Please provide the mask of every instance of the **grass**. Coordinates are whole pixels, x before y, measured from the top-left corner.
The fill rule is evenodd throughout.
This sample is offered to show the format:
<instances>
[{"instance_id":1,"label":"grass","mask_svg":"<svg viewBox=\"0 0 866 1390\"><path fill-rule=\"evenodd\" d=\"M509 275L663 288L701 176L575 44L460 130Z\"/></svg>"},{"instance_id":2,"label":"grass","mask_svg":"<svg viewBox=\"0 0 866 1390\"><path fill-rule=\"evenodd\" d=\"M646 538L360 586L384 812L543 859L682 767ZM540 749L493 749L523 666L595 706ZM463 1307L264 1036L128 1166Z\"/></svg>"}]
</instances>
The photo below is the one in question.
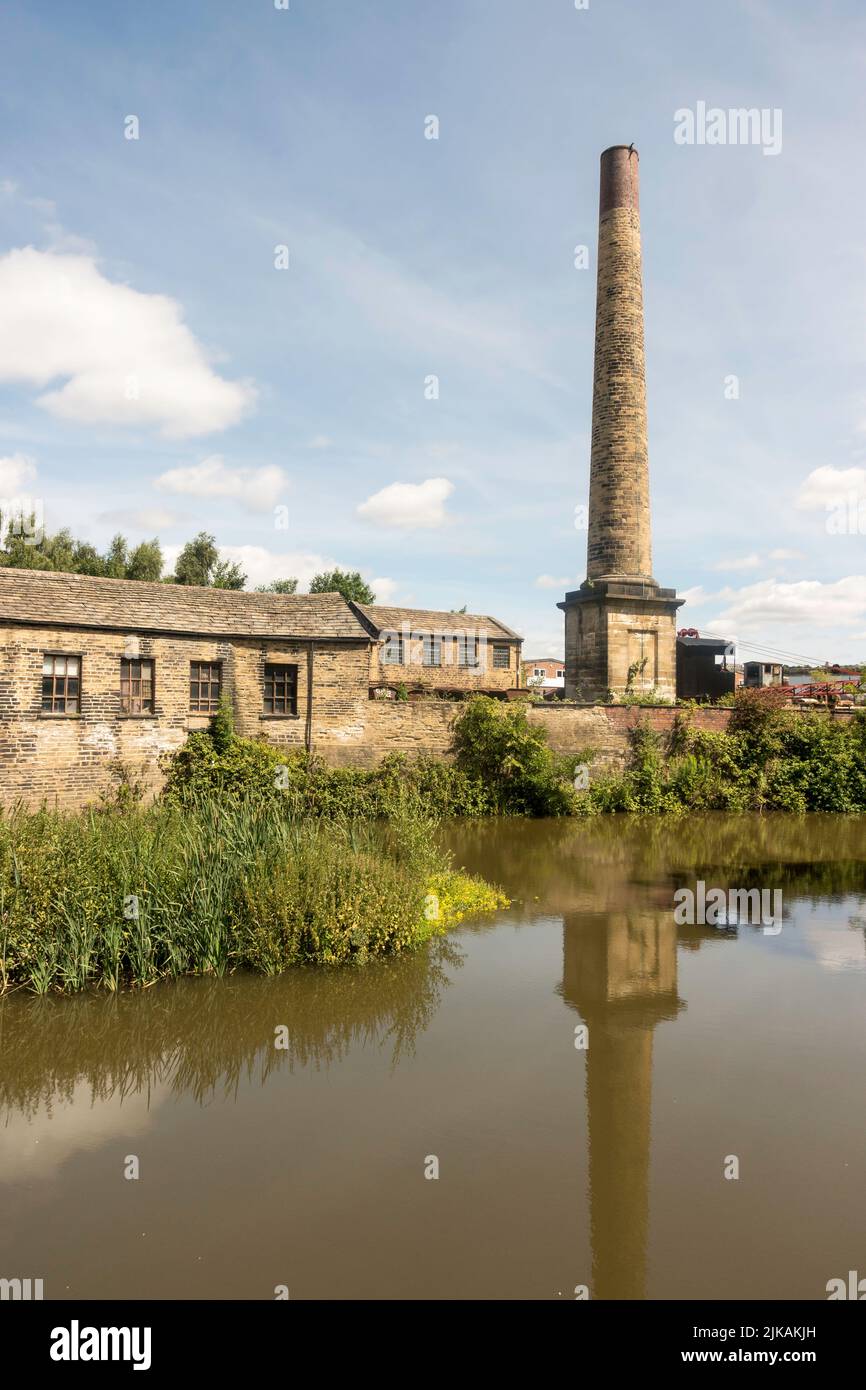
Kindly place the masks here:
<instances>
[{"instance_id":1,"label":"grass","mask_svg":"<svg viewBox=\"0 0 866 1390\"><path fill-rule=\"evenodd\" d=\"M458 872L436 848L433 823L417 815L397 814L385 828L375 822L287 818L257 800L237 801L226 807L211 797L182 807L160 804L148 810L93 811L71 816L45 810L0 818L0 991L22 986L36 993L78 992L96 985L113 991L186 975L222 976L244 967L271 975L295 965L343 965L411 949L473 912L491 911L505 903L502 894L479 879Z\"/></svg>"}]
</instances>

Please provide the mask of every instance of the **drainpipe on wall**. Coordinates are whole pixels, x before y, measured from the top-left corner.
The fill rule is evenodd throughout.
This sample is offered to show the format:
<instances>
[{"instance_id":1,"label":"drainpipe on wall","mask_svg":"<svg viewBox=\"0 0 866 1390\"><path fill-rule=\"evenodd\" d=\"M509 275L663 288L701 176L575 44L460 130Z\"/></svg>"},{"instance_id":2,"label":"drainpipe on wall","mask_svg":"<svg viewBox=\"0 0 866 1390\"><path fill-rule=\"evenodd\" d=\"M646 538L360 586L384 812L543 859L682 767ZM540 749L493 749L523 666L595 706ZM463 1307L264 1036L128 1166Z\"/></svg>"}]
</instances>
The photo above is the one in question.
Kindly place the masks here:
<instances>
[{"instance_id":1,"label":"drainpipe on wall","mask_svg":"<svg viewBox=\"0 0 866 1390\"><path fill-rule=\"evenodd\" d=\"M305 747L308 754L312 751L312 719L313 697L313 678L314 640L309 640L308 645L307 678L307 702L305 732Z\"/></svg>"}]
</instances>

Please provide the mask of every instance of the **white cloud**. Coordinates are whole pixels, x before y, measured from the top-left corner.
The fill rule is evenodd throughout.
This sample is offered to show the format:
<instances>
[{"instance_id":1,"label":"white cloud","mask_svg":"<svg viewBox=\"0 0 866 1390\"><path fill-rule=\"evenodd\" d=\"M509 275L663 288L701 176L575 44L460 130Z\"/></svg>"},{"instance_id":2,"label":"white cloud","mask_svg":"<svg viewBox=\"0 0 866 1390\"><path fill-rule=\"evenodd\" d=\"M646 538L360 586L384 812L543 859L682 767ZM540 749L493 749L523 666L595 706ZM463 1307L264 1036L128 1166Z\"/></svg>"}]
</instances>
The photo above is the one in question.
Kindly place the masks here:
<instances>
[{"instance_id":1,"label":"white cloud","mask_svg":"<svg viewBox=\"0 0 866 1390\"><path fill-rule=\"evenodd\" d=\"M441 526L448 518L443 505L454 489L453 484L445 478L432 478L418 484L394 483L374 494L357 508L358 514L370 521L382 526L407 529L431 529Z\"/></svg>"},{"instance_id":2,"label":"white cloud","mask_svg":"<svg viewBox=\"0 0 866 1390\"><path fill-rule=\"evenodd\" d=\"M166 471L155 480L155 486L165 491L199 497L218 497L235 498L252 511L267 511L284 497L288 486L287 476L280 467L270 466L256 469L227 467L221 455L211 455L200 463Z\"/></svg>"},{"instance_id":3,"label":"white cloud","mask_svg":"<svg viewBox=\"0 0 866 1390\"><path fill-rule=\"evenodd\" d=\"M790 561L802 559L804 558L803 552L794 549L778 548L769 552L769 559L776 561Z\"/></svg>"},{"instance_id":4,"label":"white cloud","mask_svg":"<svg viewBox=\"0 0 866 1390\"><path fill-rule=\"evenodd\" d=\"M681 591L679 595L685 603L694 606L699 606L705 604L711 596L708 596L702 585L698 585L691 588Z\"/></svg>"},{"instance_id":5,"label":"white cloud","mask_svg":"<svg viewBox=\"0 0 866 1390\"><path fill-rule=\"evenodd\" d=\"M823 466L811 472L800 486L795 502L797 508L803 510L825 510L849 499L852 495L859 498L866 497L866 469L860 468L838 469L831 466Z\"/></svg>"},{"instance_id":6,"label":"white cloud","mask_svg":"<svg viewBox=\"0 0 866 1390\"><path fill-rule=\"evenodd\" d=\"M56 416L82 424L103 423L155 427L169 437L186 437L223 430L236 423L253 403L255 392L250 383L226 381L211 369L205 351L183 320L181 307L168 296L143 293L104 278L92 256L56 254L25 247L0 257L0 380L42 387L63 380L63 384L41 394L37 403Z\"/></svg>"},{"instance_id":7,"label":"white cloud","mask_svg":"<svg viewBox=\"0 0 866 1390\"><path fill-rule=\"evenodd\" d=\"M380 604L393 604L399 589L398 581L387 577L377 577L369 581L370 587L376 596L376 602Z\"/></svg>"},{"instance_id":8,"label":"white cloud","mask_svg":"<svg viewBox=\"0 0 866 1390\"><path fill-rule=\"evenodd\" d=\"M536 587L544 589L551 589L563 591L568 591L573 585L579 585L580 580L575 578L567 577L558 578L547 574L542 574L536 578L534 582Z\"/></svg>"},{"instance_id":9,"label":"white cloud","mask_svg":"<svg viewBox=\"0 0 866 1390\"><path fill-rule=\"evenodd\" d=\"M19 495L36 479L36 468L35 461L27 455L17 453L10 456L0 457L0 498L10 499Z\"/></svg>"},{"instance_id":10,"label":"white cloud","mask_svg":"<svg viewBox=\"0 0 866 1390\"><path fill-rule=\"evenodd\" d=\"M718 571L732 571L756 568L761 564L761 556L755 552L746 556L726 558L715 563L711 568Z\"/></svg>"},{"instance_id":11,"label":"white cloud","mask_svg":"<svg viewBox=\"0 0 866 1390\"><path fill-rule=\"evenodd\" d=\"M252 589L259 585L269 583L279 578L298 578L298 591L306 590L315 574L335 568L338 563L329 557L314 553L293 551L280 553L270 551L263 547L248 545L236 546L223 546L219 548L221 557L237 563L248 577L247 587Z\"/></svg>"},{"instance_id":12,"label":"white cloud","mask_svg":"<svg viewBox=\"0 0 866 1390\"><path fill-rule=\"evenodd\" d=\"M813 580L804 580L791 583L768 579L739 590L723 589L719 594L705 597L725 605L715 621L730 627L735 625L754 633L773 625L802 625L811 627L824 635L829 627L840 628L859 623L866 617L866 576L854 575L829 583Z\"/></svg>"},{"instance_id":13,"label":"white cloud","mask_svg":"<svg viewBox=\"0 0 866 1390\"><path fill-rule=\"evenodd\" d=\"M310 441L308 447L315 450L322 450L330 448L333 444L333 440L327 436L319 434L313 437Z\"/></svg>"},{"instance_id":14,"label":"white cloud","mask_svg":"<svg viewBox=\"0 0 866 1390\"><path fill-rule=\"evenodd\" d=\"M298 580L298 592L306 590L315 574L338 567L339 563L331 557L314 553L297 551L283 552L273 552L264 547L252 545L219 546L219 558L240 564L241 569L247 576L247 589L251 590L275 580L293 577ZM164 574L172 573L181 549L181 544L163 546L164 563Z\"/></svg>"}]
</instances>

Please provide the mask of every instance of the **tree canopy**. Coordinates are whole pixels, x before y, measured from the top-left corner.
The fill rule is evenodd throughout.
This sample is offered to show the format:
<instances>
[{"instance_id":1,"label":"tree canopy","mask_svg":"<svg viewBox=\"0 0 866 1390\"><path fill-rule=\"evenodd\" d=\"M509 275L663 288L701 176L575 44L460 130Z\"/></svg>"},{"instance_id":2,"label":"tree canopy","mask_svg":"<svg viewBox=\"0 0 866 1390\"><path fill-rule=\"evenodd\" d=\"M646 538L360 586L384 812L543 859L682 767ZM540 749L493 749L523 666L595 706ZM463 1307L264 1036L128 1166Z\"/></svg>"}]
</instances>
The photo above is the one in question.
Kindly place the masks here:
<instances>
[{"instance_id":1,"label":"tree canopy","mask_svg":"<svg viewBox=\"0 0 866 1390\"><path fill-rule=\"evenodd\" d=\"M375 595L371 588L362 578L358 571L350 572L336 568L331 571L327 571L314 576L310 585L309 593L339 593L348 601L370 604L375 603Z\"/></svg>"},{"instance_id":2,"label":"tree canopy","mask_svg":"<svg viewBox=\"0 0 866 1390\"><path fill-rule=\"evenodd\" d=\"M248 578L239 564L221 556L214 535L201 531L181 548L172 573L163 579L163 555L160 541L156 538L133 545L119 532L113 537L103 554L92 543L76 539L66 527L51 535L44 533L39 539L34 517L30 526L20 525L20 518L0 515L0 566L80 574L93 576L240 590L245 588ZM375 603L375 594L358 572L335 569L315 575L310 585L310 593L340 593L345 599L363 603ZM289 595L297 593L298 579L286 576L256 587L256 592Z\"/></svg>"},{"instance_id":3,"label":"tree canopy","mask_svg":"<svg viewBox=\"0 0 866 1390\"><path fill-rule=\"evenodd\" d=\"M91 543L75 539L66 527L51 536L46 533L36 544L33 537L24 534L9 519L5 539L0 541L0 566L47 571L61 571L101 577L120 578L158 582L162 574L163 558L159 541L155 538L140 543L131 550L127 540L120 534L115 535L103 555Z\"/></svg>"}]
</instances>

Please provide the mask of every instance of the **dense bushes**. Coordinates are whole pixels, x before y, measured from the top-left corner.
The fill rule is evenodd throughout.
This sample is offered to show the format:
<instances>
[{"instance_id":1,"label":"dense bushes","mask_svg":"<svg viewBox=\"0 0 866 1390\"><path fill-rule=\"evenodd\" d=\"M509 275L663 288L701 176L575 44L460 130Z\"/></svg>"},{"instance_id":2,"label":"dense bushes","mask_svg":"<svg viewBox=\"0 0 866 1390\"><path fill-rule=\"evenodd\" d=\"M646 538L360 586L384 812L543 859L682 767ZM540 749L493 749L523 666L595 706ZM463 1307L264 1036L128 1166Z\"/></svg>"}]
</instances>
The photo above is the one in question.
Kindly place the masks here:
<instances>
[{"instance_id":1,"label":"dense bushes","mask_svg":"<svg viewBox=\"0 0 866 1390\"><path fill-rule=\"evenodd\" d=\"M431 758L409 762L402 754L389 755L374 769L334 768L302 752L288 753L263 742L231 736L220 752L209 732L191 734L185 745L165 761L166 780L163 795L165 803L181 806L195 803L203 797L215 797L223 806L253 798L293 816L364 818L382 818L413 811L442 816L472 816L492 814L494 807L483 784L453 764Z\"/></svg>"},{"instance_id":2,"label":"dense bushes","mask_svg":"<svg viewBox=\"0 0 866 1390\"><path fill-rule=\"evenodd\" d=\"M559 758L547 745L545 730L529 725L527 708L522 704L504 705L488 697L479 696L471 700L454 724L453 745L457 768L484 787L494 813L539 816L571 814L575 809L575 793L567 778L573 779L575 760Z\"/></svg>"},{"instance_id":3,"label":"dense bushes","mask_svg":"<svg viewBox=\"0 0 866 1390\"><path fill-rule=\"evenodd\" d=\"M94 812L77 816L20 812L0 821L0 988L23 984L42 994L52 989L76 991L96 982L114 989L129 983L145 985L166 976L225 973L241 966L273 973L295 964L339 964L404 950L451 926L468 912L489 910L503 903L502 895L479 880L456 872L436 849L429 823L398 814L386 830L371 824L332 824L273 815L265 803L238 803L227 809L211 798L181 809L157 805L146 812Z\"/></svg>"},{"instance_id":4,"label":"dense bushes","mask_svg":"<svg viewBox=\"0 0 866 1390\"><path fill-rule=\"evenodd\" d=\"M791 811L866 812L866 715L834 720L821 712L810 713L781 709L760 692L745 691L737 694L728 730L723 733L692 729L686 716L679 716L667 741L640 724L632 732L629 764L624 774L595 776L578 803L581 814L624 811L642 813L722 810L729 811Z\"/></svg>"},{"instance_id":5,"label":"dense bushes","mask_svg":"<svg viewBox=\"0 0 866 1390\"><path fill-rule=\"evenodd\" d=\"M239 738L220 727L212 732L192 734L183 748L166 760L164 799L170 804L186 804L203 796L216 796L223 805L254 797L296 816L375 818L408 811L439 816L530 815L570 815L575 809L572 760L559 758L548 748L544 730L530 726L524 705L506 705L484 696L469 700L455 719L453 731L453 763L427 757L411 761L399 753L386 757L375 769L333 768L304 753L288 753L263 742Z\"/></svg>"}]
</instances>

